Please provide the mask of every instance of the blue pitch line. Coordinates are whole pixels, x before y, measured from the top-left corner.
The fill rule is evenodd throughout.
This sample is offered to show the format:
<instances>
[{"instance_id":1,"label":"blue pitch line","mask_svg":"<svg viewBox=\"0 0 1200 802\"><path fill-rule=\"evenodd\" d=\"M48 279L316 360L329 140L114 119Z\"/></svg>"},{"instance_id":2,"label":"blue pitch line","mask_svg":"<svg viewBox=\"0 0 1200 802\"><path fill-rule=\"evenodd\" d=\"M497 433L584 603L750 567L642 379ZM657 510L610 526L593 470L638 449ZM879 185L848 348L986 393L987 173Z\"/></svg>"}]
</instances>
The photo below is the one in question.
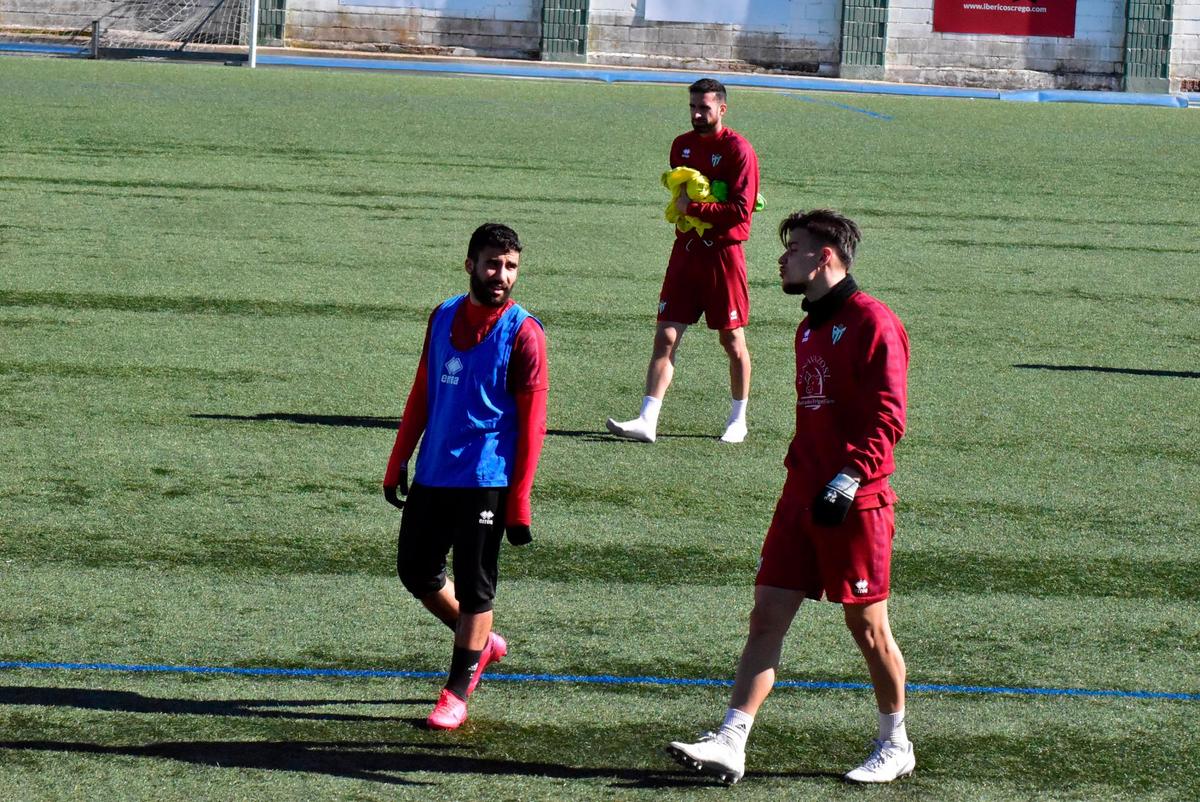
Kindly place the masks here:
<instances>
[{"instance_id":1,"label":"blue pitch line","mask_svg":"<svg viewBox=\"0 0 1200 802\"><path fill-rule=\"evenodd\" d=\"M1025 102L1078 102L1186 108L1195 95L1134 93L1101 91L1061 90L1007 91L945 86L864 82L842 79L744 73L719 73L727 86L872 94L998 100ZM488 76L594 80L609 83L617 82L687 84L710 73L593 67L564 67L540 63L514 64L485 59L470 62L372 59L365 58L297 56L260 53L256 57L259 65L398 71ZM56 53L66 55L82 55L89 50L57 45L18 44L0 44L0 52Z\"/></svg>"},{"instance_id":2,"label":"blue pitch line","mask_svg":"<svg viewBox=\"0 0 1200 802\"><path fill-rule=\"evenodd\" d=\"M722 82L729 86L853 93L1017 101L1022 102L1088 102L1092 103L1161 106L1183 108L1188 107L1188 98L1181 94L1161 94L1071 90L1008 91L946 86L865 82L843 79L745 73L720 73ZM539 63L515 64L482 60L478 62L434 62L414 60L399 61L355 58L338 58L260 54L257 59L260 65L276 65L429 72L494 76L594 80L610 83L624 82L645 83L687 84L710 73L597 67L581 68L553 66Z\"/></svg>"},{"instance_id":3,"label":"blue pitch line","mask_svg":"<svg viewBox=\"0 0 1200 802\"><path fill-rule=\"evenodd\" d=\"M24 43L0 43L0 52L19 52L66 55L83 55L90 52L90 45L78 46Z\"/></svg>"},{"instance_id":4,"label":"blue pitch line","mask_svg":"<svg viewBox=\"0 0 1200 802\"><path fill-rule=\"evenodd\" d=\"M832 106L841 109L864 114L870 117L887 121L894 120L893 116L860 108L828 100L818 99L792 93L786 93L785 96L797 99L806 102L815 104Z\"/></svg>"},{"instance_id":5,"label":"blue pitch line","mask_svg":"<svg viewBox=\"0 0 1200 802\"><path fill-rule=\"evenodd\" d=\"M1016 90L1001 93L1000 100L1032 103L1051 102L1112 104L1120 105L1125 104L1161 106L1179 108L1187 108L1189 104L1187 97L1182 95L1162 94L1163 95L1116 92L1077 90Z\"/></svg>"},{"instance_id":6,"label":"blue pitch line","mask_svg":"<svg viewBox=\"0 0 1200 802\"><path fill-rule=\"evenodd\" d=\"M251 676L437 679L445 676L444 672L368 669L242 667L52 662L0 661L0 669L71 670L166 673L215 674ZM1200 693L1188 693L1071 688L1048 688L909 683L908 691L967 694L1126 698L1185 701L1200 701ZM488 681L566 683L612 685L706 686L732 687L732 680L722 679L638 676L537 674L510 674L488 673ZM868 690L872 687L869 683L821 681L786 680L775 683L777 687L816 690Z\"/></svg>"},{"instance_id":7,"label":"blue pitch line","mask_svg":"<svg viewBox=\"0 0 1200 802\"><path fill-rule=\"evenodd\" d=\"M260 65L339 68L460 74L488 76L595 80L607 83L633 82L638 83L690 84L697 79L713 73L709 72L685 72L630 68L592 67L566 67L540 63L516 64L484 59L470 62L372 59L259 54L257 60ZM720 73L722 82L728 86L888 94L919 95L981 99L997 99L1000 93L996 90L933 86L874 83L867 84L850 80L746 73Z\"/></svg>"}]
</instances>

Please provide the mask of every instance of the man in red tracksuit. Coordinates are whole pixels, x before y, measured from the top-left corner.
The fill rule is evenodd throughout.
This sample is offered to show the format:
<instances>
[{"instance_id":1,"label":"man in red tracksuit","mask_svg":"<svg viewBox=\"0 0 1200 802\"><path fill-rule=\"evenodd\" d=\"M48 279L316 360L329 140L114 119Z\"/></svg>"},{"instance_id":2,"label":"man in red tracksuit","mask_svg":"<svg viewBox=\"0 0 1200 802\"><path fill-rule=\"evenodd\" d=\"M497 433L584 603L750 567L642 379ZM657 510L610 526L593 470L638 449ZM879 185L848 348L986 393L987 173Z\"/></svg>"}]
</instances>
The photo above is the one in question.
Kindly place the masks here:
<instances>
[{"instance_id":1,"label":"man in red tracksuit","mask_svg":"<svg viewBox=\"0 0 1200 802\"><path fill-rule=\"evenodd\" d=\"M909 348L904 325L886 305L859 290L849 271L860 236L856 223L833 211L817 210L785 217L778 232L786 250L779 260L783 292L804 295L805 317L796 331L796 431L785 460L788 475L762 549L749 634L738 666L730 703L722 725L696 743L672 742L666 749L681 764L733 783L744 773L744 746L756 713L772 689L785 636L804 598L842 603L845 622L867 663L877 703L879 732L867 761L845 775L847 780L863 783L889 782L912 772L916 758L904 724L905 663L889 627L888 610L895 496L887 479L894 471L893 448L904 432Z\"/></svg>"},{"instance_id":2,"label":"man in red tracksuit","mask_svg":"<svg viewBox=\"0 0 1200 802\"><path fill-rule=\"evenodd\" d=\"M671 146L670 166L695 168L712 182L722 182L728 187L725 201L704 203L693 201L682 191L675 206L679 212L712 225L701 235L694 230L677 232L660 294L655 338L639 417L621 423L610 417L605 424L613 435L644 442L655 442L661 404L673 377L675 357L685 329L705 317L708 328L716 330L729 360L731 410L720 441L739 444L747 435L746 412L752 367L744 335L750 309L743 243L750 238L751 217L759 194L758 158L747 139L722 123L727 109L725 86L713 79L701 79L689 87L692 130L678 136Z\"/></svg>"},{"instance_id":3,"label":"man in red tracksuit","mask_svg":"<svg viewBox=\"0 0 1200 802\"><path fill-rule=\"evenodd\" d=\"M507 642L491 629L502 534L515 546L530 542L530 493L546 429L547 364L545 336L540 322L509 298L517 277L522 246L515 231L501 223L481 225L470 238L465 264L470 291L441 303L431 315L418 368L388 462L382 489L388 501L404 511L398 540L397 571L405 587L454 632L454 646L446 685L426 722L432 729L456 729L467 717L467 702L489 662L499 661L507 652ZM408 484L408 463L419 441L421 446L411 493ZM446 557L453 550L453 582L446 577Z\"/></svg>"}]
</instances>

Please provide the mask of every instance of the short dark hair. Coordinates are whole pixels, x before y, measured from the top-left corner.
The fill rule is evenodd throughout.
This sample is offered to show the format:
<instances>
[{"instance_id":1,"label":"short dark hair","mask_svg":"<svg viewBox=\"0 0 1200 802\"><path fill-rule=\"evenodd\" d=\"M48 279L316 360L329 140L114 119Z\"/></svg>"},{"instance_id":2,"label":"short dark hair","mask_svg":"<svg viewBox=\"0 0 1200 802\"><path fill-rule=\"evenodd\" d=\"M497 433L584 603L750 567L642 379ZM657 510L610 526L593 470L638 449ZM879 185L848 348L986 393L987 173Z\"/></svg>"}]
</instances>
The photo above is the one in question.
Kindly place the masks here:
<instances>
[{"instance_id":1,"label":"short dark hair","mask_svg":"<svg viewBox=\"0 0 1200 802\"><path fill-rule=\"evenodd\" d=\"M860 229L854 221L836 211L828 209L817 209L804 212L795 212L789 215L779 224L779 235L782 243L786 246L790 232L796 229L804 229L817 241L835 249L847 269L852 265L856 248L861 239Z\"/></svg>"},{"instance_id":2,"label":"short dark hair","mask_svg":"<svg viewBox=\"0 0 1200 802\"><path fill-rule=\"evenodd\" d=\"M504 252L513 252L520 253L523 247L516 232L508 226L500 223L485 223L477 228L472 235L469 242L467 255L470 260L476 261L480 252L485 248L492 247L500 249Z\"/></svg>"},{"instance_id":3,"label":"short dark hair","mask_svg":"<svg viewBox=\"0 0 1200 802\"><path fill-rule=\"evenodd\" d=\"M701 94L712 93L716 94L723 103L727 97L725 86L720 81L709 78L705 78L696 81L689 86L689 94Z\"/></svg>"}]
</instances>

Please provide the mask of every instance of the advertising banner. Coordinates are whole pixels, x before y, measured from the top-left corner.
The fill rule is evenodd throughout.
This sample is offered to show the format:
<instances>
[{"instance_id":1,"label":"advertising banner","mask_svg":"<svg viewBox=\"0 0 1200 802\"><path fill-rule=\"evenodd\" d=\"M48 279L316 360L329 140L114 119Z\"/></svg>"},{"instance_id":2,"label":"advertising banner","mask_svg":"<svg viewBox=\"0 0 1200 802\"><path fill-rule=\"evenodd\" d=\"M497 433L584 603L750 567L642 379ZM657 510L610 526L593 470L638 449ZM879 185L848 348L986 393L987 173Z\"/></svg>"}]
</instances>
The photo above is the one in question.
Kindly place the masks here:
<instances>
[{"instance_id":1,"label":"advertising banner","mask_svg":"<svg viewBox=\"0 0 1200 802\"><path fill-rule=\"evenodd\" d=\"M1073 38L1075 32L1076 0L934 0L933 30L938 32Z\"/></svg>"}]
</instances>

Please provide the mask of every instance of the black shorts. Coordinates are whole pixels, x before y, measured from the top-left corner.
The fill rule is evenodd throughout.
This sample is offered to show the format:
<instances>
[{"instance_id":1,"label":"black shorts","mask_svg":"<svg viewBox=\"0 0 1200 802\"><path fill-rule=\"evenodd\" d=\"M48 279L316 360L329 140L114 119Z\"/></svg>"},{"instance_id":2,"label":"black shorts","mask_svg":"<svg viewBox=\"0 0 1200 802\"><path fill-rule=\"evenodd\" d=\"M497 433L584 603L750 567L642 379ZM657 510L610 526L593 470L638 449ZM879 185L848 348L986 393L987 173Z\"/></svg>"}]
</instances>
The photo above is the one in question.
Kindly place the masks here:
<instances>
[{"instance_id":1,"label":"black shorts","mask_svg":"<svg viewBox=\"0 0 1200 802\"><path fill-rule=\"evenodd\" d=\"M423 598L439 591L446 583L447 555L453 550L452 565L456 598L463 613L480 613L492 610L498 575L498 555L503 534L507 488L445 488L424 486L414 483L406 499L399 532L397 554L397 573L405 586L416 598Z\"/></svg>"}]
</instances>

